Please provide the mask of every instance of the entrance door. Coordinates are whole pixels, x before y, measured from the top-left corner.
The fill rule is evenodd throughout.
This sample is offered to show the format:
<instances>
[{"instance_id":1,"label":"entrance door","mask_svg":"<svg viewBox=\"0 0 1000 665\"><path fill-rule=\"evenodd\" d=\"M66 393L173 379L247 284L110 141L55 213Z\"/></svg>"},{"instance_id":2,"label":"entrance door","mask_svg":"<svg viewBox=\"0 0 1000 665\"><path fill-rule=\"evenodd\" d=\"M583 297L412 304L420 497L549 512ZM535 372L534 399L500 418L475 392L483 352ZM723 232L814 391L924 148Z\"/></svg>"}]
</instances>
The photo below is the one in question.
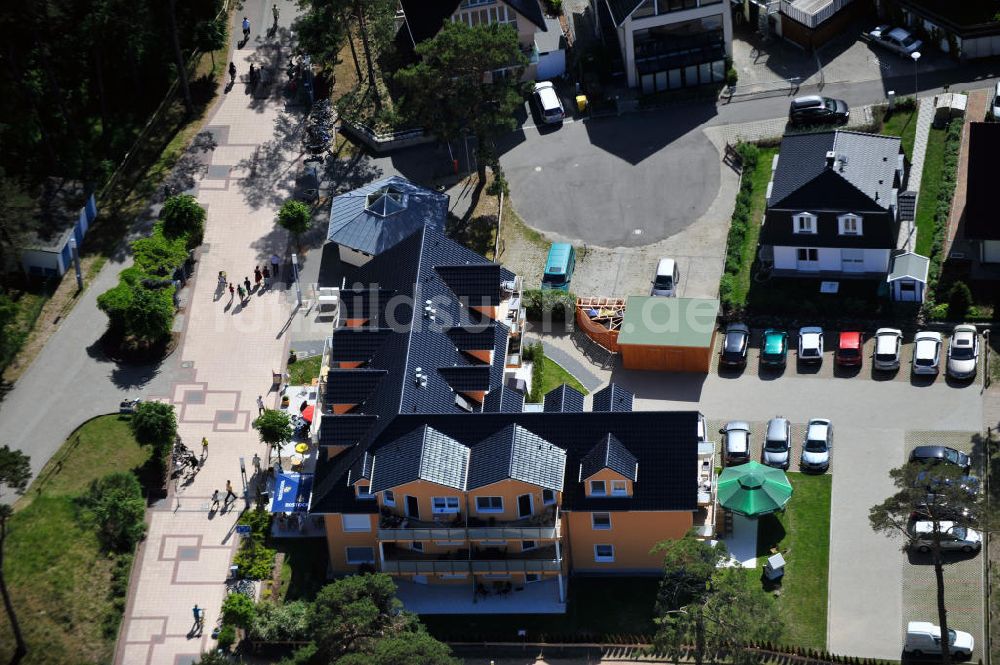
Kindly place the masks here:
<instances>
[{"instance_id":1,"label":"entrance door","mask_svg":"<svg viewBox=\"0 0 1000 665\"><path fill-rule=\"evenodd\" d=\"M853 273L864 272L864 249L853 249L841 248L842 271Z\"/></svg>"},{"instance_id":2,"label":"entrance door","mask_svg":"<svg viewBox=\"0 0 1000 665\"><path fill-rule=\"evenodd\" d=\"M407 495L406 498L406 515L410 517L415 519L419 519L419 510L418 501L416 497Z\"/></svg>"},{"instance_id":3,"label":"entrance door","mask_svg":"<svg viewBox=\"0 0 1000 665\"><path fill-rule=\"evenodd\" d=\"M528 494L518 496L518 514L520 518L523 518L531 516L533 512L532 507L532 495Z\"/></svg>"},{"instance_id":4,"label":"entrance door","mask_svg":"<svg viewBox=\"0 0 1000 665\"><path fill-rule=\"evenodd\" d=\"M818 252L816 248L797 248L797 270L806 272L813 271L818 271L819 267L818 258Z\"/></svg>"}]
</instances>

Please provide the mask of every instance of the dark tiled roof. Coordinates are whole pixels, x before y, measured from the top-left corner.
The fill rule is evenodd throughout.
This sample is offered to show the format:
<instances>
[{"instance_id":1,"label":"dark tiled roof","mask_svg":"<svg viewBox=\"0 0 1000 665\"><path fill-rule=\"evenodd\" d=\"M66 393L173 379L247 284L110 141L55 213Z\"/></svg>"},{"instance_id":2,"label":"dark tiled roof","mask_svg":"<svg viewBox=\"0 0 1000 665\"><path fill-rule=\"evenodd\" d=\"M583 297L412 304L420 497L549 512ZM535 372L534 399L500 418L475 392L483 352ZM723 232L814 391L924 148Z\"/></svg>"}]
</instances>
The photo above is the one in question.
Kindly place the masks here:
<instances>
[{"instance_id":1,"label":"dark tiled roof","mask_svg":"<svg viewBox=\"0 0 1000 665\"><path fill-rule=\"evenodd\" d=\"M446 333L455 345L458 350L465 351L493 350L495 345L496 327L492 322L490 324L476 328L451 327L446 330Z\"/></svg>"},{"instance_id":2,"label":"dark tiled roof","mask_svg":"<svg viewBox=\"0 0 1000 665\"><path fill-rule=\"evenodd\" d=\"M485 307L498 305L500 300L500 266L496 264L479 264L435 266L435 269L448 286L452 292L472 306Z\"/></svg>"},{"instance_id":3,"label":"dark tiled roof","mask_svg":"<svg viewBox=\"0 0 1000 665\"><path fill-rule=\"evenodd\" d=\"M502 0L509 6L514 9L542 30L547 30L544 15L541 8L539 0Z\"/></svg>"},{"instance_id":4,"label":"dark tiled roof","mask_svg":"<svg viewBox=\"0 0 1000 665\"><path fill-rule=\"evenodd\" d=\"M440 367L436 369L445 379L453 390L457 392L484 391L490 389L491 368L487 365L465 365L467 366Z\"/></svg>"},{"instance_id":5,"label":"dark tiled roof","mask_svg":"<svg viewBox=\"0 0 1000 665\"><path fill-rule=\"evenodd\" d=\"M426 426L420 426L399 439L379 448L374 455L371 492L378 492L418 480L421 480L465 491L470 449L452 438Z\"/></svg>"},{"instance_id":6,"label":"dark tiled roof","mask_svg":"<svg viewBox=\"0 0 1000 665\"><path fill-rule=\"evenodd\" d=\"M697 412L638 411L634 412L536 413L429 414L400 415L395 417L372 444L377 459L379 447L426 425L472 448L473 467L477 465L476 447L487 439L516 424L566 452L564 475L560 482L563 489L563 506L564 510L595 511L656 510L673 511L689 511L697 509ZM587 497L578 479L580 462L594 449L594 432L612 434L638 461L638 472L631 497ZM314 491L311 510L318 513L341 512L371 513L377 511L371 501L357 501L345 483L347 473L356 458L345 453L335 460L321 463L317 469L315 487L328 489ZM470 467L468 486L472 487L473 471ZM379 473L376 461L375 476Z\"/></svg>"},{"instance_id":7,"label":"dark tiled roof","mask_svg":"<svg viewBox=\"0 0 1000 665\"><path fill-rule=\"evenodd\" d=\"M399 176L393 176L369 184L336 197L332 200L327 240L370 255L379 255L428 224L443 231L449 200L448 196L419 186Z\"/></svg>"},{"instance_id":8,"label":"dark tiled roof","mask_svg":"<svg viewBox=\"0 0 1000 665\"><path fill-rule=\"evenodd\" d=\"M374 457L366 451L352 466L348 474L348 484L353 484L360 479L371 479L372 464Z\"/></svg>"},{"instance_id":9,"label":"dark tiled roof","mask_svg":"<svg viewBox=\"0 0 1000 665\"><path fill-rule=\"evenodd\" d=\"M566 384L563 384L558 387L548 392L544 397L544 412L582 412L584 404L584 395L575 389Z\"/></svg>"},{"instance_id":10,"label":"dark tiled roof","mask_svg":"<svg viewBox=\"0 0 1000 665\"><path fill-rule=\"evenodd\" d=\"M609 433L603 436L598 444L581 460L580 467L579 480L582 481L592 476L603 469L609 469L633 481L637 480L637 460L614 435Z\"/></svg>"},{"instance_id":11,"label":"dark tiled roof","mask_svg":"<svg viewBox=\"0 0 1000 665\"><path fill-rule=\"evenodd\" d=\"M459 8L460 0L400 0L408 24L409 32L416 43L432 38L440 31L444 22ZM514 9L543 31L547 29L543 13L538 0L502 0L505 4Z\"/></svg>"},{"instance_id":12,"label":"dark tiled roof","mask_svg":"<svg viewBox=\"0 0 1000 665\"><path fill-rule=\"evenodd\" d=\"M1000 123L972 122L970 128L967 197L965 213L965 237L976 240L1000 240L1000 215L997 211L997 199L995 189L997 185L997 156L1000 152Z\"/></svg>"},{"instance_id":13,"label":"dark tiled roof","mask_svg":"<svg viewBox=\"0 0 1000 665\"><path fill-rule=\"evenodd\" d=\"M606 0L609 9L616 26L620 26L622 22L636 10L644 0Z\"/></svg>"},{"instance_id":14,"label":"dark tiled roof","mask_svg":"<svg viewBox=\"0 0 1000 665\"><path fill-rule=\"evenodd\" d=\"M484 401L482 409L483 412L490 412L517 413L523 410L525 397L523 392L509 386L504 384L494 388L488 393Z\"/></svg>"},{"instance_id":15,"label":"dark tiled roof","mask_svg":"<svg viewBox=\"0 0 1000 665\"><path fill-rule=\"evenodd\" d=\"M343 404L360 404L368 399L387 375L387 371L382 369L359 368L361 369L332 369L328 372L325 392L323 396L324 405Z\"/></svg>"},{"instance_id":16,"label":"dark tiled roof","mask_svg":"<svg viewBox=\"0 0 1000 665\"><path fill-rule=\"evenodd\" d=\"M333 417L329 416L322 417L319 426L319 446L353 446L365 439L378 420L378 415L364 415L344 414Z\"/></svg>"},{"instance_id":17,"label":"dark tiled roof","mask_svg":"<svg viewBox=\"0 0 1000 665\"><path fill-rule=\"evenodd\" d=\"M474 446L469 471L468 489L471 490L508 479L513 479L558 491L562 490L565 471L566 458L565 451L519 425L513 424L507 426Z\"/></svg>"},{"instance_id":18,"label":"dark tiled roof","mask_svg":"<svg viewBox=\"0 0 1000 665\"><path fill-rule=\"evenodd\" d=\"M349 362L368 361L382 345L391 333L390 329L374 329L366 327L360 328L344 328L335 329L331 337L331 343L329 359L334 362L344 361Z\"/></svg>"},{"instance_id":19,"label":"dark tiled roof","mask_svg":"<svg viewBox=\"0 0 1000 665\"><path fill-rule=\"evenodd\" d=\"M382 314L387 304L396 292L390 289L381 289L377 287L370 288L366 286L351 286L340 290L339 295L339 315L341 320L354 319L372 319L374 315L377 319L373 324L372 328L384 321Z\"/></svg>"},{"instance_id":20,"label":"dark tiled roof","mask_svg":"<svg viewBox=\"0 0 1000 665\"><path fill-rule=\"evenodd\" d=\"M632 393L616 384L612 383L604 388L594 393L592 410L596 412L619 411L627 412L632 410L634 397Z\"/></svg>"}]
</instances>

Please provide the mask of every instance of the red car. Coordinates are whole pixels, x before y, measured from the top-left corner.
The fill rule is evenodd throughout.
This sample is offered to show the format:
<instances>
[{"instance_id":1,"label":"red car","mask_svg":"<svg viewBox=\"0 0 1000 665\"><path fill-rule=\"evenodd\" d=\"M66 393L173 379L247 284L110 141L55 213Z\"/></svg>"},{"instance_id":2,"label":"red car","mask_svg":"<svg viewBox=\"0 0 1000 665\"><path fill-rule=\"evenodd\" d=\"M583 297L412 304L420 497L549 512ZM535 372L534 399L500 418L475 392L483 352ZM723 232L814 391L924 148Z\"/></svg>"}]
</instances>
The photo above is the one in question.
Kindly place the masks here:
<instances>
[{"instance_id":1,"label":"red car","mask_svg":"<svg viewBox=\"0 0 1000 665\"><path fill-rule=\"evenodd\" d=\"M863 340L862 333L858 332L840 332L839 336L837 349L835 355L835 362L840 365L845 366L861 366L863 358L862 353Z\"/></svg>"}]
</instances>

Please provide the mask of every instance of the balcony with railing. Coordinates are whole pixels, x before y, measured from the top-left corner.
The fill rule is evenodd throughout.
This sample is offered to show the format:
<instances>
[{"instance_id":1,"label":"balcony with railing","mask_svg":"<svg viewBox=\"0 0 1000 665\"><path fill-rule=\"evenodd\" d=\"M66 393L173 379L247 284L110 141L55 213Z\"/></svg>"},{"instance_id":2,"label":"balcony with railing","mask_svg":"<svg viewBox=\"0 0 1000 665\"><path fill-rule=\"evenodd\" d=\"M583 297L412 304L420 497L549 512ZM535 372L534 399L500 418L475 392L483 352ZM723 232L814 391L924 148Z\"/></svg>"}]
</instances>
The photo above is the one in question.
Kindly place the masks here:
<instances>
[{"instance_id":1,"label":"balcony with railing","mask_svg":"<svg viewBox=\"0 0 1000 665\"><path fill-rule=\"evenodd\" d=\"M717 510L717 484L715 442L701 442L698 449L698 488L697 501L699 506L694 515L693 526L698 537L705 538L712 538L715 534L715 521Z\"/></svg>"},{"instance_id":2,"label":"balcony with railing","mask_svg":"<svg viewBox=\"0 0 1000 665\"><path fill-rule=\"evenodd\" d=\"M560 538L560 519L558 506L549 506L541 513L528 517L510 521L469 517L465 519L462 514L441 517L432 521L419 520L399 515L384 508L380 518L378 536L381 541L422 541L435 540L439 541L516 540L552 540Z\"/></svg>"},{"instance_id":3,"label":"balcony with railing","mask_svg":"<svg viewBox=\"0 0 1000 665\"><path fill-rule=\"evenodd\" d=\"M382 571L391 574L495 574L560 572L562 568L562 558L557 556L557 549L555 545L525 551L511 552L505 547L466 548L436 553L425 553L389 544L382 544L383 554Z\"/></svg>"}]
</instances>

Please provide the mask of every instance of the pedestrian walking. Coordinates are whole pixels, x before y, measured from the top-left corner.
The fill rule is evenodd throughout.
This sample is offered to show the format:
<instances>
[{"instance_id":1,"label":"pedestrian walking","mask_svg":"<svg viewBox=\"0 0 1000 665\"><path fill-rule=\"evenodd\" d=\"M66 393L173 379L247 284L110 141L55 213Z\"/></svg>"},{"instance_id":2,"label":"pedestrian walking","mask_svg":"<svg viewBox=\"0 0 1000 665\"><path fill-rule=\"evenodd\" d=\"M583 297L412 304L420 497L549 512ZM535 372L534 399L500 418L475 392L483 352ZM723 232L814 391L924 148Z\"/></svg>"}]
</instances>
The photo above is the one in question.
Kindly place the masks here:
<instances>
[{"instance_id":1,"label":"pedestrian walking","mask_svg":"<svg viewBox=\"0 0 1000 665\"><path fill-rule=\"evenodd\" d=\"M236 79L237 72L235 64L231 61L228 69L232 85L235 81L235 77Z\"/></svg>"},{"instance_id":2,"label":"pedestrian walking","mask_svg":"<svg viewBox=\"0 0 1000 665\"><path fill-rule=\"evenodd\" d=\"M203 460L207 458L208 448L208 444L207 437L203 437L201 442L202 446L202 458Z\"/></svg>"},{"instance_id":3,"label":"pedestrian walking","mask_svg":"<svg viewBox=\"0 0 1000 665\"><path fill-rule=\"evenodd\" d=\"M230 304L231 304L234 298L235 293L235 289L233 284L229 282L228 288L230 295Z\"/></svg>"},{"instance_id":4,"label":"pedestrian walking","mask_svg":"<svg viewBox=\"0 0 1000 665\"><path fill-rule=\"evenodd\" d=\"M273 21L273 25L276 30L278 24L279 14L279 10L274 3L272 7Z\"/></svg>"},{"instance_id":5,"label":"pedestrian walking","mask_svg":"<svg viewBox=\"0 0 1000 665\"><path fill-rule=\"evenodd\" d=\"M230 480L226 480L226 493L225 502L227 506L230 501L230 496L234 502L238 498L234 491Z\"/></svg>"},{"instance_id":6,"label":"pedestrian walking","mask_svg":"<svg viewBox=\"0 0 1000 665\"><path fill-rule=\"evenodd\" d=\"M263 279L265 288L271 288L271 274L269 268L265 265L262 270Z\"/></svg>"},{"instance_id":7,"label":"pedestrian walking","mask_svg":"<svg viewBox=\"0 0 1000 665\"><path fill-rule=\"evenodd\" d=\"M246 42L249 40L251 25L249 20L245 15L242 22L242 27L244 42Z\"/></svg>"},{"instance_id":8,"label":"pedestrian walking","mask_svg":"<svg viewBox=\"0 0 1000 665\"><path fill-rule=\"evenodd\" d=\"M255 89L256 85L256 81L257 71L251 62L250 68L248 74L248 80L251 90Z\"/></svg>"},{"instance_id":9,"label":"pedestrian walking","mask_svg":"<svg viewBox=\"0 0 1000 665\"><path fill-rule=\"evenodd\" d=\"M263 401L262 396L259 395L257 399L257 403L259 412L259 415L262 415L265 410L265 406Z\"/></svg>"},{"instance_id":10,"label":"pedestrian walking","mask_svg":"<svg viewBox=\"0 0 1000 665\"><path fill-rule=\"evenodd\" d=\"M244 284L246 291L248 295L252 292L251 289L251 283L248 276L245 276Z\"/></svg>"},{"instance_id":11,"label":"pedestrian walking","mask_svg":"<svg viewBox=\"0 0 1000 665\"><path fill-rule=\"evenodd\" d=\"M218 279L218 283L220 288L225 289L227 282L227 277L225 271L219 271Z\"/></svg>"},{"instance_id":12,"label":"pedestrian walking","mask_svg":"<svg viewBox=\"0 0 1000 665\"><path fill-rule=\"evenodd\" d=\"M255 278L255 284L259 290L261 282L263 278L263 274L259 267L260 266L255 266L254 272Z\"/></svg>"},{"instance_id":13,"label":"pedestrian walking","mask_svg":"<svg viewBox=\"0 0 1000 665\"><path fill-rule=\"evenodd\" d=\"M242 285L238 285L236 288L242 305L245 301L246 297L245 292Z\"/></svg>"},{"instance_id":14,"label":"pedestrian walking","mask_svg":"<svg viewBox=\"0 0 1000 665\"><path fill-rule=\"evenodd\" d=\"M196 629L199 634L203 628L204 614L204 610L195 604L193 608L193 612L194 622L192 631L193 633Z\"/></svg>"},{"instance_id":15,"label":"pedestrian walking","mask_svg":"<svg viewBox=\"0 0 1000 665\"><path fill-rule=\"evenodd\" d=\"M215 489L212 496L212 508L214 509L219 507L220 501L220 494L218 489Z\"/></svg>"},{"instance_id":16,"label":"pedestrian walking","mask_svg":"<svg viewBox=\"0 0 1000 665\"><path fill-rule=\"evenodd\" d=\"M261 470L261 459L256 451L252 459L252 463L255 470L258 474Z\"/></svg>"},{"instance_id":17,"label":"pedestrian walking","mask_svg":"<svg viewBox=\"0 0 1000 665\"><path fill-rule=\"evenodd\" d=\"M272 267L271 271L274 279L277 280L280 274L280 263L281 261L277 254L272 254L270 261Z\"/></svg>"}]
</instances>

